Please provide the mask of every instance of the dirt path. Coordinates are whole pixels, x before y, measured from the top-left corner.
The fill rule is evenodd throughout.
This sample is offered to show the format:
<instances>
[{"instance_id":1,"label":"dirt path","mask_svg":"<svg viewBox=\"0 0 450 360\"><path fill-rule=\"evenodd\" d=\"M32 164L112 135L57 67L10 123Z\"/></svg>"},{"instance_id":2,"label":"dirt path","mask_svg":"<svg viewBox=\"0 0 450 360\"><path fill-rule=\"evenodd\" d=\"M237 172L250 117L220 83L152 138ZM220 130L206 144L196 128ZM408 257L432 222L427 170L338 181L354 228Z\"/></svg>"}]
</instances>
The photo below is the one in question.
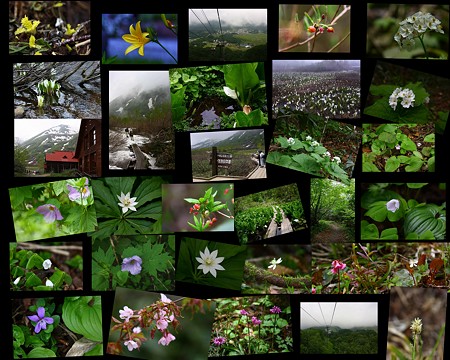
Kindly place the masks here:
<instances>
[{"instance_id":1,"label":"dirt path","mask_svg":"<svg viewBox=\"0 0 450 360\"><path fill-rule=\"evenodd\" d=\"M315 235L312 239L312 243L339 243L346 242L347 240L347 235L343 227L336 223L330 223L328 229L325 230Z\"/></svg>"}]
</instances>

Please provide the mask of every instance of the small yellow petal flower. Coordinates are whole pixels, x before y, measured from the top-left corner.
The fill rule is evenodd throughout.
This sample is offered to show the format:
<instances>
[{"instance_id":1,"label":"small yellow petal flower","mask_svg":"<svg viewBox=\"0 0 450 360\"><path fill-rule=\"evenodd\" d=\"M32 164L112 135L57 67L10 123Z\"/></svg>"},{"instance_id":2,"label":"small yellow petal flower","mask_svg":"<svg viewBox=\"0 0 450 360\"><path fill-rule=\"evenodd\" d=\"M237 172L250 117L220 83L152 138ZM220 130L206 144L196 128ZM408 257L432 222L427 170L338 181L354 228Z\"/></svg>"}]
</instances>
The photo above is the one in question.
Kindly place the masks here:
<instances>
[{"instance_id":1,"label":"small yellow petal flower","mask_svg":"<svg viewBox=\"0 0 450 360\"><path fill-rule=\"evenodd\" d=\"M30 48L34 48L36 47L35 42L36 40L34 36L32 34L29 39L29 46Z\"/></svg>"},{"instance_id":2,"label":"small yellow petal flower","mask_svg":"<svg viewBox=\"0 0 450 360\"><path fill-rule=\"evenodd\" d=\"M65 33L66 36L70 36L74 34L76 31L76 29L73 29L69 23L67 25L67 29Z\"/></svg>"},{"instance_id":3,"label":"small yellow petal flower","mask_svg":"<svg viewBox=\"0 0 450 360\"><path fill-rule=\"evenodd\" d=\"M142 32L140 24L140 20L136 24L136 29L134 29L133 25L130 25L130 34L126 34L122 36L123 40L131 44L125 51L125 55L134 50L139 49L138 51L139 55L144 56L144 45L152 40L146 37L150 34L147 32Z\"/></svg>"}]
</instances>

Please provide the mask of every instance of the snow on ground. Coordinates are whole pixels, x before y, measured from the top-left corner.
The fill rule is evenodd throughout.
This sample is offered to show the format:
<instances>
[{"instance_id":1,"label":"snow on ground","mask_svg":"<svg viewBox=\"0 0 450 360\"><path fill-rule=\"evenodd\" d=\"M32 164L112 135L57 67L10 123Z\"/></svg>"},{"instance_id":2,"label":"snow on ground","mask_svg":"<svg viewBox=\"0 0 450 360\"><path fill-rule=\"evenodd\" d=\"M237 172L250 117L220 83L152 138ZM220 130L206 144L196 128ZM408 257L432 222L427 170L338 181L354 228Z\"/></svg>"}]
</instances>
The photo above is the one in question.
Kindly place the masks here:
<instances>
[{"instance_id":1,"label":"snow on ground","mask_svg":"<svg viewBox=\"0 0 450 360\"><path fill-rule=\"evenodd\" d=\"M110 138L110 143L112 138L116 144L120 144L120 147L115 145L111 146L110 144L109 161L109 169L116 170L121 170L126 169L130 161L134 159L134 153L130 149L130 145L135 144L140 147L146 143L150 142L150 138L139 135L133 135L132 140L125 131L125 128L120 128L118 129L111 129L109 134ZM150 154L143 154L148 158L149 165L149 169L159 169L155 167L156 159ZM113 148L115 150L110 150Z\"/></svg>"}]
</instances>

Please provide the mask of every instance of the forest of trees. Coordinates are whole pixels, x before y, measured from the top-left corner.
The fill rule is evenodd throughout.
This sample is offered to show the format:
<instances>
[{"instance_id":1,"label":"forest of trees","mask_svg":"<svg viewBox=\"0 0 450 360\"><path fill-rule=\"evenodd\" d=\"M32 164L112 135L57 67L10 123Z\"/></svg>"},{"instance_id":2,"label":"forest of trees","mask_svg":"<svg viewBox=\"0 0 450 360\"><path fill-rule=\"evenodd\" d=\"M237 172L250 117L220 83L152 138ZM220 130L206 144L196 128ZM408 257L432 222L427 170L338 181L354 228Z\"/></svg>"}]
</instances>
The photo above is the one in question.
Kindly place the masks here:
<instances>
[{"instance_id":1,"label":"forest of trees","mask_svg":"<svg viewBox=\"0 0 450 360\"><path fill-rule=\"evenodd\" d=\"M378 353L378 335L375 330L363 329L334 329L327 333L326 329L310 328L301 331L300 340L300 352L303 354L374 354Z\"/></svg>"}]
</instances>

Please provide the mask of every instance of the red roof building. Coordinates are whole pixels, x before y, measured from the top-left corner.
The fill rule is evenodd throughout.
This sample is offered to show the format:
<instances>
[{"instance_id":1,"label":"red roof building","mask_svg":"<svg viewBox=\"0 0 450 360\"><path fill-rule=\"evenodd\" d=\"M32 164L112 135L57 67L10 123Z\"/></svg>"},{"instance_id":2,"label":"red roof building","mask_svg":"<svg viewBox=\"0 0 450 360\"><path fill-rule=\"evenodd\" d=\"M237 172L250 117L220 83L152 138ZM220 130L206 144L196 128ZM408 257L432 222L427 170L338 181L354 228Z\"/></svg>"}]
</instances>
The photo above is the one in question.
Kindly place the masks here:
<instances>
[{"instance_id":1,"label":"red roof building","mask_svg":"<svg viewBox=\"0 0 450 360\"><path fill-rule=\"evenodd\" d=\"M57 151L45 154L45 158L44 169L45 173L60 173L64 171L74 169L78 169L78 159L75 158L75 151Z\"/></svg>"}]
</instances>

